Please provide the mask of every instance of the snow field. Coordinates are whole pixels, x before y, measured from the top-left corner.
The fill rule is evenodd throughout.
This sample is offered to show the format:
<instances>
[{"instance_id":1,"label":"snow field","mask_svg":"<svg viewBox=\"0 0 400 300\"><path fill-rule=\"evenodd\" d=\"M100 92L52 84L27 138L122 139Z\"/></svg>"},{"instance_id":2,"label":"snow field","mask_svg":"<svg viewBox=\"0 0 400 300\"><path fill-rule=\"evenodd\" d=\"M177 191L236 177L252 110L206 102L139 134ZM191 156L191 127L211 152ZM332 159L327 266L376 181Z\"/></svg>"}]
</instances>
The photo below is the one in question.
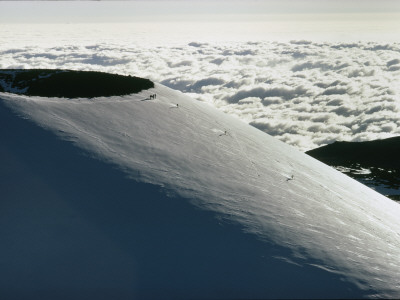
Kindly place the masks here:
<instances>
[{"instance_id":1,"label":"snow field","mask_svg":"<svg viewBox=\"0 0 400 300\"><path fill-rule=\"evenodd\" d=\"M2 101L18 113L83 148L102 160L118 165L136 181L154 184L164 187L168 193L189 199L197 207L215 212L218 217L240 224L245 232L253 234L267 243L287 247L291 252L281 259L301 265L310 265L339 275L366 292L365 296L395 297L400 294L398 279L400 264L400 208L398 204L331 168L231 116L226 115L205 103L198 102L183 94L156 83L155 88L132 95L120 97L85 99L63 99L19 96L5 93L0 94ZM155 92L158 98L147 100Z\"/></svg>"}]
</instances>

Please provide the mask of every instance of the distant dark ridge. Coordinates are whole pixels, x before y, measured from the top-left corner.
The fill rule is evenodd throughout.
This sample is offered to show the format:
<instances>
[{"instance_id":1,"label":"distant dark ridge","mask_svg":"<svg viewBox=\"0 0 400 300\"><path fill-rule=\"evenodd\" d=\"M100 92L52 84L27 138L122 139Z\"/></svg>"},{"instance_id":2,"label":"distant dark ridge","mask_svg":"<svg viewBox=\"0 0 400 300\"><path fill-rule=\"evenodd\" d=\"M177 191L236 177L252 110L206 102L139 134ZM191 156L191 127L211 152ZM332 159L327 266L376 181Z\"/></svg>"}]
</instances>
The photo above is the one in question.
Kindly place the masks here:
<instances>
[{"instance_id":1,"label":"distant dark ridge","mask_svg":"<svg viewBox=\"0 0 400 300\"><path fill-rule=\"evenodd\" d=\"M400 167L400 137L395 137L391 138L364 142L337 142L305 152L309 155L329 165L347 165L355 163L359 163L363 165L373 167L373 166L380 167Z\"/></svg>"},{"instance_id":2,"label":"distant dark ridge","mask_svg":"<svg viewBox=\"0 0 400 300\"><path fill-rule=\"evenodd\" d=\"M400 201L400 137L395 137L386 139L366 142L338 142L306 152L306 153L328 165L336 168L345 174L396 201ZM363 169L368 172L362 172Z\"/></svg>"},{"instance_id":3,"label":"distant dark ridge","mask_svg":"<svg viewBox=\"0 0 400 300\"><path fill-rule=\"evenodd\" d=\"M15 69L0 69L0 91L8 92L32 96L55 97L76 98L85 98L128 95L134 93L154 87L154 83L150 80L132 76L126 76L101 72L89 71L58 70L48 69L31 69L27 70Z\"/></svg>"}]
</instances>

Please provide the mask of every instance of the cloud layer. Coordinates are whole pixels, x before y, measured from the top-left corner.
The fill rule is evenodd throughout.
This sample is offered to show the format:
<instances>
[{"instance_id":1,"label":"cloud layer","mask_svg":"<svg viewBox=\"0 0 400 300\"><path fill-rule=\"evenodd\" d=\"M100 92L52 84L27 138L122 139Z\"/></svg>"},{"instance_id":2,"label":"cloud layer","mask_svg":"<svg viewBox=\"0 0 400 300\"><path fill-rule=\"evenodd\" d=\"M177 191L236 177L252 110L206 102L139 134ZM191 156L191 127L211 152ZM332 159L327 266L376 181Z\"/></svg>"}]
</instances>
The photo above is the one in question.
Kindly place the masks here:
<instances>
[{"instance_id":1,"label":"cloud layer","mask_svg":"<svg viewBox=\"0 0 400 300\"><path fill-rule=\"evenodd\" d=\"M349 43L327 43L302 41L286 42L237 42L207 43L195 41L180 45L158 46L117 43L64 44L60 46L51 45L17 46L13 47L9 44L0 44L0 68L61 68L104 71L146 77L170 87L189 94L198 100L207 102L230 114L235 115L244 121L302 150L308 150L338 140L361 141L400 135L400 44L382 44L365 42Z\"/></svg>"}]
</instances>

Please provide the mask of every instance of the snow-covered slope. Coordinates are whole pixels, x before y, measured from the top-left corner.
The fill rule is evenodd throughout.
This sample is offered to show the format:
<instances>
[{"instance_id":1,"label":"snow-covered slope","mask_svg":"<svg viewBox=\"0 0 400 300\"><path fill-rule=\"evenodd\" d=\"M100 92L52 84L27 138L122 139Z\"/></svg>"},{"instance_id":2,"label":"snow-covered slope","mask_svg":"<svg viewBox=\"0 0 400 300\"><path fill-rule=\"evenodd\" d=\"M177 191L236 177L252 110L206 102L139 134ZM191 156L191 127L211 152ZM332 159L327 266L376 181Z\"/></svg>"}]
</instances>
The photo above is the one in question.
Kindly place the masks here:
<instances>
[{"instance_id":1,"label":"snow-covered slope","mask_svg":"<svg viewBox=\"0 0 400 300\"><path fill-rule=\"evenodd\" d=\"M141 286L140 273L136 282L132 282L141 297L198 297L202 298L237 297L241 298L296 297L400 297L400 205L333 169L258 130L178 92L157 84L154 88L130 96L86 99L43 98L1 93L0 97L5 105L21 116L30 120L82 148L102 162L118 166L128 174L132 185L143 183L158 187L169 196L149 207L135 229L147 234L148 218L157 223L151 214L171 213L168 205L188 205L191 217L187 219L174 214L160 226L168 226L168 236L173 237L172 243L186 239L194 228L201 229L202 236L177 253L165 253L160 261L174 269L161 276L153 269L154 281L151 277ZM175 219L188 222L189 233L181 226L171 225ZM208 213L210 217L196 223L195 215ZM150 255L140 258L151 261L154 250L147 249ZM157 250L163 253L163 247L171 249L168 240ZM225 235L218 236L216 228L223 228ZM183 265L198 260L203 265ZM226 239L227 244L219 245L218 238ZM156 99L149 100L151 94L157 94ZM223 266L216 261L227 259ZM139 217L136 211L131 218ZM191 282L186 289L182 286ZM213 242L217 249L213 251Z\"/></svg>"}]
</instances>

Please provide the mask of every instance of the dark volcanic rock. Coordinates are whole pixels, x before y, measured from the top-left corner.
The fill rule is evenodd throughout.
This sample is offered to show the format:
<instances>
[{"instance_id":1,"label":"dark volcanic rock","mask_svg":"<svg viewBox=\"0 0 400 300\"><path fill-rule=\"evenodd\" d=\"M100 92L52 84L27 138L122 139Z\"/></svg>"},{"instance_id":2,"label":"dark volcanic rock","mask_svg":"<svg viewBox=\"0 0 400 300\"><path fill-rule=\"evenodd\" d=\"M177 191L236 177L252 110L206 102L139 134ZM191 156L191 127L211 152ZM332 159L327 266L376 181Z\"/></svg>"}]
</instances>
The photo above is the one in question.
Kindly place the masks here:
<instances>
[{"instance_id":1,"label":"dark volcanic rock","mask_svg":"<svg viewBox=\"0 0 400 300\"><path fill-rule=\"evenodd\" d=\"M32 96L54 97L77 98L83 97L88 98L106 96L114 96L125 95L139 92L154 87L154 83L150 80L137 77L119 75L100 72L88 71L56 70L44 69L22 70L15 70L8 69L4 70L0 70L0 91L10 92Z\"/></svg>"},{"instance_id":2,"label":"dark volcanic rock","mask_svg":"<svg viewBox=\"0 0 400 300\"><path fill-rule=\"evenodd\" d=\"M307 154L335 168L353 178L385 195L394 200L400 201L400 136L386 139L364 142L338 142L308 151Z\"/></svg>"},{"instance_id":3,"label":"dark volcanic rock","mask_svg":"<svg viewBox=\"0 0 400 300\"><path fill-rule=\"evenodd\" d=\"M366 166L387 167L400 167L400 160L399 156L400 152L400 136L386 139L364 142L338 142L305 152L309 155L328 164L345 164L357 162Z\"/></svg>"}]
</instances>

